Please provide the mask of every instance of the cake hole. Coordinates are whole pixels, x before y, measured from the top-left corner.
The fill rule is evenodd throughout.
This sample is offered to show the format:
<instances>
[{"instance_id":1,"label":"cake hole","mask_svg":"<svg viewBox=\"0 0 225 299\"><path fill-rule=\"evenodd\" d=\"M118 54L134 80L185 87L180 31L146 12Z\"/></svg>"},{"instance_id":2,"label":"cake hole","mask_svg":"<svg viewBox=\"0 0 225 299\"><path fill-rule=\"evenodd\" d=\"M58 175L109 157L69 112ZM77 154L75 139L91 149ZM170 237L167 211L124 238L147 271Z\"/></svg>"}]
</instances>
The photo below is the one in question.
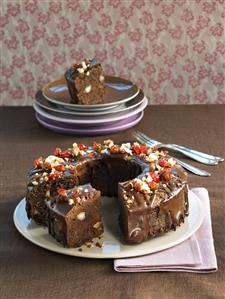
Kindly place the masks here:
<instances>
[{"instance_id":1,"label":"cake hole","mask_svg":"<svg viewBox=\"0 0 225 299\"><path fill-rule=\"evenodd\" d=\"M124 182L133 179L142 173L144 169L138 162L133 159L129 160L125 160L124 158L120 157L108 157L97 160L93 158L93 161L88 161L82 165L82 174L79 174L80 184L84 184L89 183L96 189L100 191L103 196L117 196L118 190L118 186L119 182Z\"/></svg>"}]
</instances>

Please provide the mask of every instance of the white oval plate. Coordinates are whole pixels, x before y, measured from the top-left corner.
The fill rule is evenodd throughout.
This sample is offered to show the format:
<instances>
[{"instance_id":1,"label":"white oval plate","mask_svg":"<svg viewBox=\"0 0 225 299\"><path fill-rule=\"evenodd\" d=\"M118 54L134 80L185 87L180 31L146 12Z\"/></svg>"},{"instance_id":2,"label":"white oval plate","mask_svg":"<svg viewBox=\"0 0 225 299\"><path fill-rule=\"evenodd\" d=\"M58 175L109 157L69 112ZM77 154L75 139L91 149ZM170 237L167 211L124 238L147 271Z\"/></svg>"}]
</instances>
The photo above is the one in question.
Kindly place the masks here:
<instances>
[{"instance_id":1,"label":"white oval plate","mask_svg":"<svg viewBox=\"0 0 225 299\"><path fill-rule=\"evenodd\" d=\"M28 220L25 208L25 199L23 199L18 203L13 216L14 223L19 232L27 239L33 243L41 247L51 251L67 255L89 258L97 258L101 259L110 258L121 258L139 256L157 252L174 246L189 238L200 226L204 218L200 200L193 192L189 191L189 216L185 218L185 222L175 231L171 231L159 237L149 240L137 245L126 245L121 242L121 236L119 232L118 221L118 207L115 198L104 197L102 201L103 205L104 233L102 239L94 239L93 243L98 242L103 245L101 248L96 246L89 248L85 245L81 246L82 251L77 248L65 248L52 237L48 233L48 229L37 225L35 222Z\"/></svg>"}]
</instances>

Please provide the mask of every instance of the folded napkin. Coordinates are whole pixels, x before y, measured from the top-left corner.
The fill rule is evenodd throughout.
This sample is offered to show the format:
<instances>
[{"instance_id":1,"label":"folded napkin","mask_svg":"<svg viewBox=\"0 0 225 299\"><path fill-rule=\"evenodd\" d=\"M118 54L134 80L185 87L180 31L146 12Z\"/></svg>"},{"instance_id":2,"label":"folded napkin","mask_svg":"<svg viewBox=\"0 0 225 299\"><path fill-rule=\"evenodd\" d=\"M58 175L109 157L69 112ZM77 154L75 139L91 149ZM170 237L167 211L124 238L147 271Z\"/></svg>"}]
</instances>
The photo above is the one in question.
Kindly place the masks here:
<instances>
[{"instance_id":1,"label":"folded napkin","mask_svg":"<svg viewBox=\"0 0 225 299\"><path fill-rule=\"evenodd\" d=\"M204 188L194 188L192 190L201 201L204 209L205 216L202 224L198 230L188 239L174 247L155 253L143 256L133 258L119 259L114 260L114 269L118 272L143 272L164 271L206 273L214 272L217 271L217 261L215 253L211 222L210 205L208 191Z\"/></svg>"}]
</instances>

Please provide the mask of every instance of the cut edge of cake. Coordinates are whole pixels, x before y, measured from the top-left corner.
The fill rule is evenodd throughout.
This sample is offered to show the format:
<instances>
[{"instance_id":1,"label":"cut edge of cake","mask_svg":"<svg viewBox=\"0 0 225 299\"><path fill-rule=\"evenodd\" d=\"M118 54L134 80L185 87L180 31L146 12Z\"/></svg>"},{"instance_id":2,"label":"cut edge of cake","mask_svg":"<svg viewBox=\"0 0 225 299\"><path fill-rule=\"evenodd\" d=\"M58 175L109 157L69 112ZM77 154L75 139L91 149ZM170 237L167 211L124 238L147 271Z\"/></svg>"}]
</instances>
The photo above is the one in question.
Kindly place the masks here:
<instances>
[{"instance_id":1,"label":"cut edge of cake","mask_svg":"<svg viewBox=\"0 0 225 299\"><path fill-rule=\"evenodd\" d=\"M48 220L48 225L49 233L59 242L68 247L78 247L82 245L86 242L92 241L93 238L100 237L104 231L101 212L101 192L95 189L89 184L84 184L86 185L77 186L71 189L67 190L61 188L57 190L58 195L47 202L49 215Z\"/></svg>"},{"instance_id":2,"label":"cut edge of cake","mask_svg":"<svg viewBox=\"0 0 225 299\"><path fill-rule=\"evenodd\" d=\"M74 64L65 72L64 76L66 80L68 88L71 98L71 102L75 104L88 105L99 104L104 102L105 88L105 78L103 74L103 70L101 64L96 63L95 59L89 60L91 59L85 59L79 64Z\"/></svg>"}]
</instances>

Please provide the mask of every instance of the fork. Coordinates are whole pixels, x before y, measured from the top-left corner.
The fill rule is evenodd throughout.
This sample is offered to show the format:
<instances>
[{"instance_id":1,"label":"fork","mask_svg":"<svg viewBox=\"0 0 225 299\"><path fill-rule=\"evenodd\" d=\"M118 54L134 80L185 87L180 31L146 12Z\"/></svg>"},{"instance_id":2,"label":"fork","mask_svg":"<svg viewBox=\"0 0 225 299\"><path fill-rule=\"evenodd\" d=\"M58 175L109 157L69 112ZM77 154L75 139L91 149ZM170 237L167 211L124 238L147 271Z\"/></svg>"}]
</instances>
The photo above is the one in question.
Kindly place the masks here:
<instances>
[{"instance_id":1,"label":"fork","mask_svg":"<svg viewBox=\"0 0 225 299\"><path fill-rule=\"evenodd\" d=\"M182 161L176 158L174 158L178 164L179 164L184 168L193 173L200 176L211 176L211 174L210 173L206 171L193 166ZM140 142L146 143L151 146L154 146L152 145L148 142L146 142L146 138L144 139L145 138L138 136L140 135L135 134L134 137Z\"/></svg>"},{"instance_id":2,"label":"fork","mask_svg":"<svg viewBox=\"0 0 225 299\"><path fill-rule=\"evenodd\" d=\"M174 160L184 168L193 173L200 176L211 176L211 174L210 173L206 171L196 167L192 165L186 163L178 159L173 157Z\"/></svg>"},{"instance_id":3,"label":"fork","mask_svg":"<svg viewBox=\"0 0 225 299\"><path fill-rule=\"evenodd\" d=\"M182 146L175 144L164 144L158 141L148 137L148 136L138 131L134 132L134 136L139 142L143 142L149 144L147 145L152 146L163 147L175 151L179 152L188 157L201 163L208 165L217 165L219 161L224 161L223 157L218 157L194 150L193 149Z\"/></svg>"}]
</instances>

